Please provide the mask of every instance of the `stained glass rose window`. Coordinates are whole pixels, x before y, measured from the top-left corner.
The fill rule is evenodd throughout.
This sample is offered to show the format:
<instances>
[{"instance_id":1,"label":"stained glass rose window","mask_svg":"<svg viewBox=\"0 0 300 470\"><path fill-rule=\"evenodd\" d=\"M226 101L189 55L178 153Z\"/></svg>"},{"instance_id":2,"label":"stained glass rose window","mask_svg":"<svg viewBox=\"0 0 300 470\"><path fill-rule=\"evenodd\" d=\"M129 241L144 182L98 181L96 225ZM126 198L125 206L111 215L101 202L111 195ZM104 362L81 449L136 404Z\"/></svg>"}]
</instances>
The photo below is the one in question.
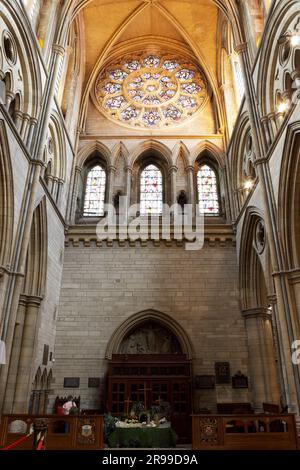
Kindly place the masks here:
<instances>
[{"instance_id":1,"label":"stained glass rose window","mask_svg":"<svg viewBox=\"0 0 300 470\"><path fill-rule=\"evenodd\" d=\"M95 96L100 110L108 117L120 123L132 126L136 128L144 128L148 129L161 128L181 123L192 116L204 106L208 98L206 82L199 67L186 58L174 57L170 55L146 54L140 54L134 57L126 57L108 65L101 71L95 85Z\"/></svg>"}]
</instances>

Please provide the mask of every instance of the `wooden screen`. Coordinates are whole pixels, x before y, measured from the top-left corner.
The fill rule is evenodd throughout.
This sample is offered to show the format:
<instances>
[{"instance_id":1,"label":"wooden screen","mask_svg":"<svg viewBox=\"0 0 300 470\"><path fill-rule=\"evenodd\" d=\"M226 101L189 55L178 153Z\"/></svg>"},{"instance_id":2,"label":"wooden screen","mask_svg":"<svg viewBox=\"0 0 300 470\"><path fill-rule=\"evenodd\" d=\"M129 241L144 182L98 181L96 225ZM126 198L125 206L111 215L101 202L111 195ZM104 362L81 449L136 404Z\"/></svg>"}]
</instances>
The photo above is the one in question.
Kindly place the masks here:
<instances>
[{"instance_id":1,"label":"wooden screen","mask_svg":"<svg viewBox=\"0 0 300 470\"><path fill-rule=\"evenodd\" d=\"M115 415L121 415L131 409L132 403L136 402L140 402L144 403L147 409L162 402L168 402L171 406L171 416L172 426L177 433L182 442L190 440L191 426L190 418L191 410L191 365L184 355L114 355L112 360L109 364L108 379L108 385L107 408Z\"/></svg>"}]
</instances>

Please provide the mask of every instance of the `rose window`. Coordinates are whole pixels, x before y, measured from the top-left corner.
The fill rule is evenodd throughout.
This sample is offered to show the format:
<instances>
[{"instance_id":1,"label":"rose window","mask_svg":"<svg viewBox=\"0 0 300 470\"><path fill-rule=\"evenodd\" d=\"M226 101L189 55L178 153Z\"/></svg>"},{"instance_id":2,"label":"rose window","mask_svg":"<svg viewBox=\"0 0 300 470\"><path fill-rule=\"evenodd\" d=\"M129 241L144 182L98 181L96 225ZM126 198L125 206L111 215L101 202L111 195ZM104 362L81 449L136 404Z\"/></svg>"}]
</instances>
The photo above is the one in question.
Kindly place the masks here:
<instances>
[{"instance_id":1,"label":"rose window","mask_svg":"<svg viewBox=\"0 0 300 470\"><path fill-rule=\"evenodd\" d=\"M96 82L95 91L96 99L101 111L108 117L121 123L139 128L161 128L181 123L192 116L204 106L208 98L205 80L199 68L195 65L183 59L154 55L147 55L137 58L125 59L117 63L107 66L100 74Z\"/></svg>"}]
</instances>

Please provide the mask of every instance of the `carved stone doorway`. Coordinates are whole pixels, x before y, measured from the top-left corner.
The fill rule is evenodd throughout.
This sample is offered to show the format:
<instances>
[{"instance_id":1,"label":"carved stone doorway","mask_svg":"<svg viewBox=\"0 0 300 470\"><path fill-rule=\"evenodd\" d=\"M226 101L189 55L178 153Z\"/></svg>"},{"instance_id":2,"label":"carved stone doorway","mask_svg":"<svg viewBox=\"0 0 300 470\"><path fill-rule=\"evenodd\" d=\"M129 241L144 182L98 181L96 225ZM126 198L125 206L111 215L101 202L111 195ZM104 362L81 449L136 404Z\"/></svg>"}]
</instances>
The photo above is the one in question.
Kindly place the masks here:
<instances>
[{"instance_id":1,"label":"carved stone doorway","mask_svg":"<svg viewBox=\"0 0 300 470\"><path fill-rule=\"evenodd\" d=\"M175 335L167 326L152 320L148 320L128 331L119 345L119 354L113 354L108 366L108 384L107 407L112 414L119 416L129 411L133 403L141 402L148 410L159 403L169 403L171 411L171 418L172 426L178 435L181 442L189 442L191 437L191 425L190 421L191 409L191 361L182 350L180 343Z\"/></svg>"}]
</instances>

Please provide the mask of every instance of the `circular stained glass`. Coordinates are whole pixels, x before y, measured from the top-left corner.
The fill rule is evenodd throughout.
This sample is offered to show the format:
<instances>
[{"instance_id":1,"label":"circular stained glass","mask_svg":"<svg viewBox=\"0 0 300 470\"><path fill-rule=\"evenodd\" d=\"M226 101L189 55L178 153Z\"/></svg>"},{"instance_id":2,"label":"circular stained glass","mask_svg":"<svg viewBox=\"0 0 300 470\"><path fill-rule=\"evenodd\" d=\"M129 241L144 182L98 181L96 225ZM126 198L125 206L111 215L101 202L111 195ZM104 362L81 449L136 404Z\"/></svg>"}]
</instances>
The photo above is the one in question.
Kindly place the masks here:
<instances>
[{"instance_id":1,"label":"circular stained glass","mask_svg":"<svg viewBox=\"0 0 300 470\"><path fill-rule=\"evenodd\" d=\"M178 124L189 118L205 105L208 97L206 83L200 69L194 64L182 57L174 57L167 55L162 56L154 54L141 54L135 57L126 57L107 66L100 73L95 85L95 95L100 109L106 116L121 123L135 127L153 129Z\"/></svg>"}]
</instances>

